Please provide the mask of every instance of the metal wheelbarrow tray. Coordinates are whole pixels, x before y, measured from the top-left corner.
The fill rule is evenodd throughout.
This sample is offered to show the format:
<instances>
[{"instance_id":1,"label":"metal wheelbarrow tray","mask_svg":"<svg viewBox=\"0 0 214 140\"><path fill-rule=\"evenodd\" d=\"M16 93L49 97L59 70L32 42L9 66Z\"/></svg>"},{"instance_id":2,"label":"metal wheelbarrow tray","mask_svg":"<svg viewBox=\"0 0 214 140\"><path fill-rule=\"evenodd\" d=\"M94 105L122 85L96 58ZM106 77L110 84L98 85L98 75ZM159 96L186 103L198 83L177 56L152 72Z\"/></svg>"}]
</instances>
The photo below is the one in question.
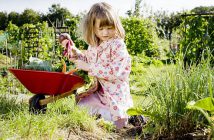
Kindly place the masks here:
<instances>
[{"instance_id":1,"label":"metal wheelbarrow tray","mask_svg":"<svg viewBox=\"0 0 214 140\"><path fill-rule=\"evenodd\" d=\"M60 72L52 72L44 71L30 70L16 69L10 68L9 70L30 92L36 94L36 95L32 97L29 101L29 111L34 113L36 114L41 112L44 113L46 112L46 108L48 103L55 101L61 98L66 97L72 94L75 90L84 85L84 79L76 75L65 74ZM50 95L46 99L45 95Z\"/></svg>"}]
</instances>

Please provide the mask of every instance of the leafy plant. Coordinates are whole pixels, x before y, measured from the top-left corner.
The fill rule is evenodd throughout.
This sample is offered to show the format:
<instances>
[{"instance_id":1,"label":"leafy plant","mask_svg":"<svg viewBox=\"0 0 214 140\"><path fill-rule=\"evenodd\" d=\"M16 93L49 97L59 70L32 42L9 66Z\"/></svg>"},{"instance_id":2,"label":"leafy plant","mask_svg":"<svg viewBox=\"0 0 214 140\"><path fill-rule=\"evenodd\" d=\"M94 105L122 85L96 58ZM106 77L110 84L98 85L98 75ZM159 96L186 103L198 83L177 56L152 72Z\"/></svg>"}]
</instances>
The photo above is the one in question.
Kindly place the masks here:
<instances>
[{"instance_id":1,"label":"leafy plant","mask_svg":"<svg viewBox=\"0 0 214 140\"><path fill-rule=\"evenodd\" d=\"M184 15L182 24L180 26L181 35L182 37L180 41L180 49L182 52L184 56L184 62L190 64L191 62L195 62L199 63L201 61L202 55L202 53L206 53L202 57L206 57L210 54L207 53L212 53L213 56L214 52L213 50L214 48L214 43L213 39L214 39L213 25L214 21L213 23L214 18L208 16L204 16L194 15L193 16L189 15ZM213 63L213 60L211 60L211 63ZM211 51L206 51L209 50Z\"/></svg>"},{"instance_id":2,"label":"leafy plant","mask_svg":"<svg viewBox=\"0 0 214 140\"><path fill-rule=\"evenodd\" d=\"M160 55L159 52L157 44L154 42L154 38L156 34L156 33L153 27L155 27L154 26L150 20L146 19L142 19L134 17L129 17L131 18L126 18L122 19L122 23L126 33L126 37L125 40L128 50L131 54L140 54L144 52L146 56L151 57L157 57Z\"/></svg>"},{"instance_id":3,"label":"leafy plant","mask_svg":"<svg viewBox=\"0 0 214 140\"><path fill-rule=\"evenodd\" d=\"M212 87L212 83L211 74L209 77L209 82L208 80L209 86L210 97L208 97L201 99L197 101L192 101L188 102L186 108L188 109L195 110L199 110L204 116L207 120L211 128L211 134L210 134L214 139L214 100L212 92L213 91Z\"/></svg>"}]
</instances>

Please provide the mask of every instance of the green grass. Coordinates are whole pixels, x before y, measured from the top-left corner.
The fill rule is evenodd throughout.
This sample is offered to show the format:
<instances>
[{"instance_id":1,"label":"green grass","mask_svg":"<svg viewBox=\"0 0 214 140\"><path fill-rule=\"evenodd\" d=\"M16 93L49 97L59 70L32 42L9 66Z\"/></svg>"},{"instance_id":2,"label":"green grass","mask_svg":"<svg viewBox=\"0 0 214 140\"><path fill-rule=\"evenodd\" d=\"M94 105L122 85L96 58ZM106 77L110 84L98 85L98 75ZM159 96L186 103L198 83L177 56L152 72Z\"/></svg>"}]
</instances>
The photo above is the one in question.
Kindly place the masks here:
<instances>
[{"instance_id":1,"label":"green grass","mask_svg":"<svg viewBox=\"0 0 214 140\"><path fill-rule=\"evenodd\" d=\"M78 108L74 103L74 100L71 98L66 98L62 99L50 104L48 104L48 108L46 114L33 115L28 112L28 104L22 103L16 103L16 98L8 100L5 96L0 96L0 109L1 107L0 116L0 135L1 139L42 139L65 139L65 135L58 133L62 131L66 132L70 130L76 131L77 130L85 131L93 133L97 132L101 133L101 129L96 125L96 121L86 113L86 110Z\"/></svg>"},{"instance_id":2,"label":"green grass","mask_svg":"<svg viewBox=\"0 0 214 140\"><path fill-rule=\"evenodd\" d=\"M161 76L162 77L168 73L166 72L173 70L174 66L175 67L172 63L171 65L166 65L158 67L153 65L147 66L143 65L145 64L138 63L133 67L132 68L132 72L130 78L130 83L131 93L134 94L140 94L140 95L149 93L150 87L155 85L157 81L161 80Z\"/></svg>"},{"instance_id":3,"label":"green grass","mask_svg":"<svg viewBox=\"0 0 214 140\"><path fill-rule=\"evenodd\" d=\"M136 110L140 108L142 114L149 114L151 120L144 130L145 133L151 133L156 139L160 136L179 136L196 131L196 129L200 129L206 131L209 127L204 118L199 112L186 109L186 106L189 101L196 100L194 101L210 96L209 92L214 92L209 90L210 83L209 85L208 79L211 79L211 84L213 88L214 82L214 72L212 66L210 66L209 59L206 59L196 66L195 64L191 65L191 66L184 69L183 64L179 62L175 65L171 65L164 67L156 68L149 66L145 71L145 67L137 67L134 69L131 81L136 81L131 85L138 87L136 91L132 88L132 93L136 95L136 99L138 102ZM140 95L146 99L137 100ZM142 81L141 86L134 83L140 83ZM142 73L138 70L141 68Z\"/></svg>"}]
</instances>

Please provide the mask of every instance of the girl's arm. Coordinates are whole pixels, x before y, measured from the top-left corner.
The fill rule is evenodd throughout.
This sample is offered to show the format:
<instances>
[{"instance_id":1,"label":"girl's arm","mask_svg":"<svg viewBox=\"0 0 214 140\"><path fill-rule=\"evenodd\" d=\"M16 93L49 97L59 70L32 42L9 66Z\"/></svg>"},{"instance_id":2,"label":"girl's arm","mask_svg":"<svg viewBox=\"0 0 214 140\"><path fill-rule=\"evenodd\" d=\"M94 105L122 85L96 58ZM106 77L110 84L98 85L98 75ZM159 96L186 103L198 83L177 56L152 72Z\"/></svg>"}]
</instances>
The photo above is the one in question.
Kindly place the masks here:
<instances>
[{"instance_id":1,"label":"girl's arm","mask_svg":"<svg viewBox=\"0 0 214 140\"><path fill-rule=\"evenodd\" d=\"M110 55L111 57L109 62L104 64L102 63L91 63L90 65L88 74L95 77L107 80L122 80L120 81L127 80L131 70L131 59L126 48L126 46L123 42L119 41L116 42L116 43L111 46L111 51Z\"/></svg>"},{"instance_id":2,"label":"girl's arm","mask_svg":"<svg viewBox=\"0 0 214 140\"><path fill-rule=\"evenodd\" d=\"M85 54L79 50L79 49L75 47L75 45L72 40L65 39L67 40L62 41L62 43L61 43L64 48L65 48L63 52L63 56L64 56L68 57L70 61L81 60L85 61L86 63L87 61Z\"/></svg>"},{"instance_id":3,"label":"girl's arm","mask_svg":"<svg viewBox=\"0 0 214 140\"><path fill-rule=\"evenodd\" d=\"M74 43L71 39L70 35L67 33L62 33L61 35L60 33L59 40L59 41L64 48L63 55L64 56L68 57L70 61L79 60L77 59L82 60L86 61L86 58L84 54L77 48L76 48Z\"/></svg>"}]
</instances>

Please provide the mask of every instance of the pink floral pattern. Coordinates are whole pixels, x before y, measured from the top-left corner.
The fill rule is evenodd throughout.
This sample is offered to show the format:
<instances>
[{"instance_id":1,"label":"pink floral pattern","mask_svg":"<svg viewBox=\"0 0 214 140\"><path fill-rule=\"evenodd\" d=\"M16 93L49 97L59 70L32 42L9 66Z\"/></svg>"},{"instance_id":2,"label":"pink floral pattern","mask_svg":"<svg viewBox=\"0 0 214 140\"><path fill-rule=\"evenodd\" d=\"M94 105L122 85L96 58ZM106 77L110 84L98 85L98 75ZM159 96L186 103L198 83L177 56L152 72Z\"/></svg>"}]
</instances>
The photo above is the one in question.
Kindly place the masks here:
<instances>
[{"instance_id":1,"label":"pink floral pattern","mask_svg":"<svg viewBox=\"0 0 214 140\"><path fill-rule=\"evenodd\" d=\"M125 44L123 40L118 38L116 39L111 39L107 41L102 42L98 47L95 47L89 46L88 50L84 53L85 60L90 64L90 69L88 73L88 74L97 78L100 83L102 87L102 91L98 91L98 95L102 103L109 107L109 110L111 114L112 120L113 121L119 120L117 119L120 118L126 118L128 117L126 113L127 109L133 106L133 103L132 98L130 94L129 79L129 75L131 70L131 59L129 55Z\"/></svg>"}]
</instances>

